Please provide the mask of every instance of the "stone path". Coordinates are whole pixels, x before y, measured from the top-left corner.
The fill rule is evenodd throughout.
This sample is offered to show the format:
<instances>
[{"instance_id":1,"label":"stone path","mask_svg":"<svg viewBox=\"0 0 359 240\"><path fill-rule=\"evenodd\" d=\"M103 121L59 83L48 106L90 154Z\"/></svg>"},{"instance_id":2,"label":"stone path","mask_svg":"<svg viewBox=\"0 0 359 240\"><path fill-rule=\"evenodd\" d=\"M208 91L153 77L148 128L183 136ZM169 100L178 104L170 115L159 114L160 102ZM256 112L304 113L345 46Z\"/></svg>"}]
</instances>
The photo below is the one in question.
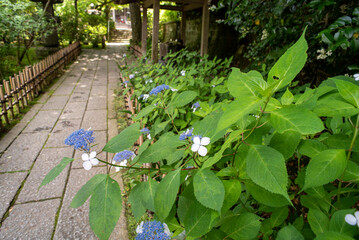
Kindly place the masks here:
<instances>
[{"instance_id":1,"label":"stone path","mask_svg":"<svg viewBox=\"0 0 359 240\"><path fill-rule=\"evenodd\" d=\"M95 142L99 144L94 148L98 153L108 140L117 134L117 122L115 113L113 109L114 90L119 80L119 71L116 60L125 48L114 47L106 50L84 50L81 56L77 60L25 116L0 142L0 217L1 221L0 234L0 239L97 239L90 227L88 218L89 208L89 201L79 208L73 209L69 207L73 197L82 186L95 174L105 172L105 167L99 166L87 171L82 168L81 153L63 145L65 138L74 131L81 128L94 130ZM63 157L74 157L78 160L69 165L54 181L38 190L39 185L47 173L60 162ZM110 239L127 239L127 227L123 209L121 217ZM109 157L106 153L101 153L98 158L105 160Z\"/></svg>"}]
</instances>

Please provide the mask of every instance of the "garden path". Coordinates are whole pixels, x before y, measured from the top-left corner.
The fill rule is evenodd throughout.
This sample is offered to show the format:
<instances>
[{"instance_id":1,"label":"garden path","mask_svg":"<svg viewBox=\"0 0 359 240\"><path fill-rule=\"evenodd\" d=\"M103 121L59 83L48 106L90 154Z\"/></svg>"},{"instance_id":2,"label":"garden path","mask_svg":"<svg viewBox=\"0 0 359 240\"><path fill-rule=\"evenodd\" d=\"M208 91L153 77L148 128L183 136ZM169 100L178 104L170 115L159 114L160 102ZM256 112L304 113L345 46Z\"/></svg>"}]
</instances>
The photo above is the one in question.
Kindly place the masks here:
<instances>
[{"instance_id":1,"label":"garden path","mask_svg":"<svg viewBox=\"0 0 359 240\"><path fill-rule=\"evenodd\" d=\"M1 221L0 234L0 239L97 239L90 227L88 218L89 212L89 201L79 208L75 209L69 207L71 200L84 183L97 173L105 173L105 166L97 166L89 171L84 170L82 166L81 153L65 146L64 141L67 136L75 130L82 128L86 129L90 128L94 131L95 143L100 144L93 148L99 152L108 140L117 134L117 123L113 100L114 96L113 92L119 80L119 71L116 61L125 51L125 47L114 46L104 50L84 50L76 62L72 64L66 72L40 99L23 118L0 142L0 217ZM39 185L49 171L60 162L63 157L75 157L76 161L71 164L52 182L38 190ZM126 221L123 210L119 221L110 239L128 240ZM102 152L98 157L103 160L113 156ZM120 176L117 180L122 184Z\"/></svg>"}]
</instances>

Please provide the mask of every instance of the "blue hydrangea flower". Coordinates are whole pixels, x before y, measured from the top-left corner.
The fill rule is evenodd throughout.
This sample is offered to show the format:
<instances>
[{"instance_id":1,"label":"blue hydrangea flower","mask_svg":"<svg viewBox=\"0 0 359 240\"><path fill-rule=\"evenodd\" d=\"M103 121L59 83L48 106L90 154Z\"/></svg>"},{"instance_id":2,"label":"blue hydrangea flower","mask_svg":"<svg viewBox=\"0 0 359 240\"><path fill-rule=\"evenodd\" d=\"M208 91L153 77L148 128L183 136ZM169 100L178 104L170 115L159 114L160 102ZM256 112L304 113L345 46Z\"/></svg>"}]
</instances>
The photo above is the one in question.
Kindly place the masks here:
<instances>
[{"instance_id":1,"label":"blue hydrangea flower","mask_svg":"<svg viewBox=\"0 0 359 240\"><path fill-rule=\"evenodd\" d=\"M148 222L141 222L141 223L136 229L137 237L136 235L136 240L167 240L171 239L172 234L169 230L167 225L158 221L150 221Z\"/></svg>"},{"instance_id":2,"label":"blue hydrangea flower","mask_svg":"<svg viewBox=\"0 0 359 240\"><path fill-rule=\"evenodd\" d=\"M191 108L191 110L192 108L194 113L198 107L199 109L200 107L200 106L199 102L197 102L193 104Z\"/></svg>"},{"instance_id":3,"label":"blue hydrangea flower","mask_svg":"<svg viewBox=\"0 0 359 240\"><path fill-rule=\"evenodd\" d=\"M160 85L152 89L149 93L149 95L153 95L157 96L157 94L164 90L169 89L169 86L164 84Z\"/></svg>"},{"instance_id":4,"label":"blue hydrangea flower","mask_svg":"<svg viewBox=\"0 0 359 240\"><path fill-rule=\"evenodd\" d=\"M129 77L131 79L135 77L135 74L130 74Z\"/></svg>"},{"instance_id":5,"label":"blue hydrangea flower","mask_svg":"<svg viewBox=\"0 0 359 240\"><path fill-rule=\"evenodd\" d=\"M92 136L93 132L94 131L81 129L74 132L69 136L65 139L64 143L69 146L73 146L75 148L73 149L78 149L83 150L89 152L90 148L90 144L94 142L94 137Z\"/></svg>"},{"instance_id":6,"label":"blue hydrangea flower","mask_svg":"<svg viewBox=\"0 0 359 240\"><path fill-rule=\"evenodd\" d=\"M147 138L151 140L150 130L148 128L144 128L139 131L145 134L147 134Z\"/></svg>"},{"instance_id":7,"label":"blue hydrangea flower","mask_svg":"<svg viewBox=\"0 0 359 240\"><path fill-rule=\"evenodd\" d=\"M192 128L193 129L188 129L180 135L179 139L181 140L185 140L187 138L192 136L192 133L194 129Z\"/></svg>"},{"instance_id":8,"label":"blue hydrangea flower","mask_svg":"<svg viewBox=\"0 0 359 240\"><path fill-rule=\"evenodd\" d=\"M149 94L143 94L139 96L141 97L137 98L140 100L141 99L144 99L142 100L146 102L149 96Z\"/></svg>"},{"instance_id":9,"label":"blue hydrangea flower","mask_svg":"<svg viewBox=\"0 0 359 240\"><path fill-rule=\"evenodd\" d=\"M128 160L131 159L131 160L136 156L133 151L128 150L124 150L124 151L116 153L113 159L113 161L118 162L120 162L124 160Z\"/></svg>"}]
</instances>

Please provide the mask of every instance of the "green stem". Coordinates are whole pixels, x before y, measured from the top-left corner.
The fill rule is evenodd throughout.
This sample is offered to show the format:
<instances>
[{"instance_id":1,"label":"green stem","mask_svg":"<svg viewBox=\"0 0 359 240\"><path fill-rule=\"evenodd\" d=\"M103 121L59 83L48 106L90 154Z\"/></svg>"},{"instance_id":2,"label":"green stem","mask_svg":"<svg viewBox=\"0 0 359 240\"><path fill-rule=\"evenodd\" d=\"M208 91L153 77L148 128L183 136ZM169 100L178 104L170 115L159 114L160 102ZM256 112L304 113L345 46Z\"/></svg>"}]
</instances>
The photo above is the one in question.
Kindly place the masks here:
<instances>
[{"instance_id":1,"label":"green stem","mask_svg":"<svg viewBox=\"0 0 359 240\"><path fill-rule=\"evenodd\" d=\"M355 124L354 129L354 133L347 156L347 162L348 164L349 159L350 159L353 147L358 134L359 124L359 113L357 116L356 126ZM337 197L338 207L340 210L340 199L342 184L342 179L346 171L346 166L342 174L339 179L338 190ZM347 163L346 165L347 167Z\"/></svg>"}]
</instances>

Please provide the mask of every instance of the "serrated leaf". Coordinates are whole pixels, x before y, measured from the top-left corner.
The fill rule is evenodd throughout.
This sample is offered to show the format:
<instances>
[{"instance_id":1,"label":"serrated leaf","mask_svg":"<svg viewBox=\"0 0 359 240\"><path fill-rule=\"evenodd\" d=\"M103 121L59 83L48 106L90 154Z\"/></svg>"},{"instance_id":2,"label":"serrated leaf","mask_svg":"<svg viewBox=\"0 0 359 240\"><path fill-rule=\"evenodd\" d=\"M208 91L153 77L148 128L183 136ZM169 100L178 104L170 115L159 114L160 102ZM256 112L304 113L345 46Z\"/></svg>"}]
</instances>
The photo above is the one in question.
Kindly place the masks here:
<instances>
[{"instance_id":1,"label":"serrated leaf","mask_svg":"<svg viewBox=\"0 0 359 240\"><path fill-rule=\"evenodd\" d=\"M115 153L120 152L129 148L130 148L139 137L142 133L140 131L140 122L139 124L138 122L133 124L125 129L119 134L111 139L105 146L102 151L113 153Z\"/></svg>"},{"instance_id":2,"label":"serrated leaf","mask_svg":"<svg viewBox=\"0 0 359 240\"><path fill-rule=\"evenodd\" d=\"M319 117L317 117L314 113L307 109L301 107L295 106L290 106L285 108L279 109L271 113L270 122L275 129L280 133L283 133L284 131L291 130L296 131L304 135L317 133L323 130L324 126L322 122Z\"/></svg>"},{"instance_id":3,"label":"serrated leaf","mask_svg":"<svg viewBox=\"0 0 359 240\"><path fill-rule=\"evenodd\" d=\"M133 121L136 121L151 113L157 106L153 105L149 105L143 109L134 117L133 116Z\"/></svg>"},{"instance_id":4,"label":"serrated leaf","mask_svg":"<svg viewBox=\"0 0 359 240\"><path fill-rule=\"evenodd\" d=\"M343 177L343 181L351 182L355 182L355 183L359 182L359 168L358 164L352 161L348 161L347 167L344 173Z\"/></svg>"},{"instance_id":5,"label":"serrated leaf","mask_svg":"<svg viewBox=\"0 0 359 240\"><path fill-rule=\"evenodd\" d=\"M106 174L98 174L93 177L84 185L81 188L76 194L72 201L70 205L71 208L77 208L84 204L87 199L91 196L98 185L106 180L107 176Z\"/></svg>"},{"instance_id":6,"label":"serrated leaf","mask_svg":"<svg viewBox=\"0 0 359 240\"><path fill-rule=\"evenodd\" d=\"M276 240L304 240L304 238L302 234L292 225L289 225L285 227L280 229L277 236Z\"/></svg>"},{"instance_id":7,"label":"serrated leaf","mask_svg":"<svg viewBox=\"0 0 359 240\"><path fill-rule=\"evenodd\" d=\"M241 184L239 180L237 179L231 179L229 180L225 180L224 179L223 184L225 191L225 195L223 205L221 210L223 215L227 210L228 210L236 203L238 202L239 197L241 193Z\"/></svg>"},{"instance_id":8,"label":"serrated leaf","mask_svg":"<svg viewBox=\"0 0 359 240\"><path fill-rule=\"evenodd\" d=\"M307 218L311 228L313 232L317 235L328 230L329 226L329 218L321 211L317 209L309 209L308 215Z\"/></svg>"},{"instance_id":9,"label":"serrated leaf","mask_svg":"<svg viewBox=\"0 0 359 240\"><path fill-rule=\"evenodd\" d=\"M290 202L286 187L287 187L288 177L287 171L284 158L282 154L276 150L272 148L266 146L260 145L251 145L248 153L246 157L246 167L247 173L253 182L271 192L279 194L283 196Z\"/></svg>"},{"instance_id":10,"label":"serrated leaf","mask_svg":"<svg viewBox=\"0 0 359 240\"><path fill-rule=\"evenodd\" d=\"M341 80L335 79L335 82L337 86L338 90L340 94L344 99L358 108L359 106L359 86L356 85L350 82Z\"/></svg>"},{"instance_id":11,"label":"serrated leaf","mask_svg":"<svg viewBox=\"0 0 359 240\"><path fill-rule=\"evenodd\" d=\"M312 158L321 152L327 149L328 149L328 147L320 141L311 139L306 139L308 140L303 140L300 144L298 148L299 152L304 155L309 157Z\"/></svg>"},{"instance_id":12,"label":"serrated leaf","mask_svg":"<svg viewBox=\"0 0 359 240\"><path fill-rule=\"evenodd\" d=\"M135 217L136 221L139 221L144 214L145 214L146 210L142 203L142 199L145 182L142 182L138 184L133 188L131 189L128 200L131 205L131 209L134 217Z\"/></svg>"},{"instance_id":13,"label":"serrated leaf","mask_svg":"<svg viewBox=\"0 0 359 240\"><path fill-rule=\"evenodd\" d=\"M305 30L299 40L284 53L275 64L270 71L268 75L268 81L267 79L268 84L274 86L273 92L274 92L284 87L290 83L296 76L301 70L303 68L307 58L306 50L307 52L308 47L307 43L305 39Z\"/></svg>"},{"instance_id":14,"label":"serrated leaf","mask_svg":"<svg viewBox=\"0 0 359 240\"><path fill-rule=\"evenodd\" d=\"M121 190L117 182L113 179L107 176L106 180L101 182L97 186L91 197L90 202L89 220L91 228L99 239L104 240L109 238L116 225L119 218L121 214L122 204Z\"/></svg>"},{"instance_id":15,"label":"serrated leaf","mask_svg":"<svg viewBox=\"0 0 359 240\"><path fill-rule=\"evenodd\" d=\"M143 206L147 209L151 211L155 211L154 202L155 194L157 190L159 183L151 178L149 178L147 182L146 181L144 185L143 192L144 194L142 198L141 198Z\"/></svg>"},{"instance_id":16,"label":"serrated leaf","mask_svg":"<svg viewBox=\"0 0 359 240\"><path fill-rule=\"evenodd\" d=\"M238 68L232 68L232 72L230 74L228 78L228 89L232 96L237 97L245 97L243 96L251 97L255 96L256 97L263 93L267 86L267 84L263 79L262 75L259 72L255 71L251 71L247 73L245 73L241 72Z\"/></svg>"},{"instance_id":17,"label":"serrated leaf","mask_svg":"<svg viewBox=\"0 0 359 240\"><path fill-rule=\"evenodd\" d=\"M289 105L293 102L294 98L293 94L290 92L288 88L287 87L286 91L281 98L281 104L284 105Z\"/></svg>"},{"instance_id":18,"label":"serrated leaf","mask_svg":"<svg viewBox=\"0 0 359 240\"><path fill-rule=\"evenodd\" d=\"M162 180L158 186L156 191L155 196L154 206L156 215L158 216L160 220L162 220L166 219L171 210L174 203L176 199L180 184L180 174L181 170L180 168L167 174Z\"/></svg>"},{"instance_id":19,"label":"serrated leaf","mask_svg":"<svg viewBox=\"0 0 359 240\"><path fill-rule=\"evenodd\" d=\"M285 159L287 159L291 157L294 153L300 141L301 134L298 132L290 130L286 131L282 132L284 133L274 133L274 134L270 141L269 146L275 149L281 153L282 153Z\"/></svg>"},{"instance_id":20,"label":"serrated leaf","mask_svg":"<svg viewBox=\"0 0 359 240\"><path fill-rule=\"evenodd\" d=\"M351 209L345 209L343 210L339 210L335 212L334 213L331 218L329 224L329 231L332 231L341 233L351 237L354 237L358 230L356 226L349 225L346 221L344 221L346 213L347 214L353 214L355 210Z\"/></svg>"},{"instance_id":21,"label":"serrated leaf","mask_svg":"<svg viewBox=\"0 0 359 240\"><path fill-rule=\"evenodd\" d=\"M196 92L192 91L184 91L178 95L171 101L169 105L170 107L174 107L176 108L181 107L187 105L187 104L192 102L198 95Z\"/></svg>"},{"instance_id":22,"label":"serrated leaf","mask_svg":"<svg viewBox=\"0 0 359 240\"><path fill-rule=\"evenodd\" d=\"M320 186L328 183L335 180L341 176L346 167L347 163L345 152L345 150L341 149L329 149L323 151L317 155L313 158L312 158L307 167L306 171L305 184L303 190L308 188Z\"/></svg>"},{"instance_id":23,"label":"serrated leaf","mask_svg":"<svg viewBox=\"0 0 359 240\"><path fill-rule=\"evenodd\" d=\"M208 169L202 169L198 171L194 177L193 183L194 189L194 193L197 199L200 203L206 207L219 211L221 210L223 203L225 194L225 190L223 184L213 172Z\"/></svg>"},{"instance_id":24,"label":"serrated leaf","mask_svg":"<svg viewBox=\"0 0 359 240\"><path fill-rule=\"evenodd\" d=\"M66 166L74 160L75 159L71 158L64 157L59 164L52 169L45 177L41 183L39 187L39 189L43 186L49 183L55 179L66 167Z\"/></svg>"},{"instance_id":25,"label":"serrated leaf","mask_svg":"<svg viewBox=\"0 0 359 240\"><path fill-rule=\"evenodd\" d=\"M274 210L270 218L271 228L273 228L281 225L288 216L288 207L283 207L275 209Z\"/></svg>"},{"instance_id":26,"label":"serrated leaf","mask_svg":"<svg viewBox=\"0 0 359 240\"><path fill-rule=\"evenodd\" d=\"M261 224L260 219L260 217L252 213L244 212L244 213L227 218L225 222L221 226L220 230L224 231L227 235L225 239L230 238L237 240L247 240L254 239L257 235L259 232Z\"/></svg>"},{"instance_id":27,"label":"serrated leaf","mask_svg":"<svg viewBox=\"0 0 359 240\"><path fill-rule=\"evenodd\" d=\"M323 98L321 98L317 103L313 110L313 112L319 116L328 116L326 117L342 116L349 117L359 113L359 109L354 107L353 105L338 99L331 98L327 97Z\"/></svg>"}]
</instances>

